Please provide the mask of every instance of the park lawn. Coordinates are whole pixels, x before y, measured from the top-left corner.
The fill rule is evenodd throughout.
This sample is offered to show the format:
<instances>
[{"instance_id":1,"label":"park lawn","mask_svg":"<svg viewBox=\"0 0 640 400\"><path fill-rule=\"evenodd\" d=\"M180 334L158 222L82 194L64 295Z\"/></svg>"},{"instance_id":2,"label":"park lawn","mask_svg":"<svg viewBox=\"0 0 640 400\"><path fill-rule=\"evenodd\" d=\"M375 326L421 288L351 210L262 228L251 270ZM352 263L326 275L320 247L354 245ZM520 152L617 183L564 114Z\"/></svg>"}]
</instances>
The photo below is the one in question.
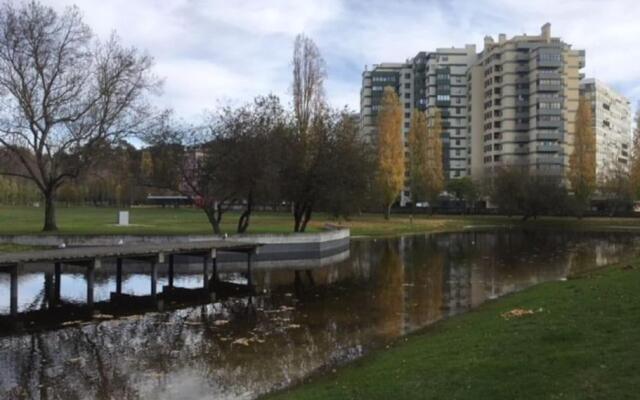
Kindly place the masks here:
<instances>
[{"instance_id":1,"label":"park lawn","mask_svg":"<svg viewBox=\"0 0 640 400\"><path fill-rule=\"evenodd\" d=\"M393 236L404 234L431 232L458 231L468 228L519 227L589 230L629 230L640 229L640 220L633 218L587 218L580 220L568 217L562 218L541 218L524 222L519 217L491 216L473 216L417 215L412 218L405 214L393 215L390 220L385 220L381 214L364 214L338 220L324 213L315 213L307 229L308 233L319 231L328 226L350 228L353 236ZM187 207L177 208L143 207L131 208L131 226L121 227L116 225L118 208L96 207L68 207L58 206L57 211L57 219L60 230L59 234L71 235L112 234L157 235L207 234L213 232L205 215L201 210ZM0 206L0 235L40 234L43 221L43 208ZM293 228L293 217L287 212L254 212L248 233L291 233ZM239 213L229 212L223 216L222 231L230 234L234 234Z\"/></svg>"},{"instance_id":2,"label":"park lawn","mask_svg":"<svg viewBox=\"0 0 640 400\"><path fill-rule=\"evenodd\" d=\"M60 234L76 235L105 234L161 235L206 234L213 232L205 215L201 210L193 208L169 208L149 207L131 208L130 227L121 227L116 225L118 209L102 207L57 207L57 218ZM385 220L382 215L366 214L345 220L336 220L323 213L315 213L307 229L308 232L320 231L328 224L341 227L350 228L354 236L385 236L410 233L458 230L469 224L510 224L512 221L499 217L479 217L467 218L459 217L423 216L412 218L406 215L395 216L389 221ZM6 207L0 207L0 235L40 234L43 221L43 209L31 207ZM293 219L290 213L254 212L248 233L291 233L293 229ZM235 232L239 213L229 212L223 216L222 231L231 234Z\"/></svg>"},{"instance_id":3,"label":"park lawn","mask_svg":"<svg viewBox=\"0 0 640 400\"><path fill-rule=\"evenodd\" d=\"M265 397L271 400L355 399L493 399L637 399L640 391L640 260L635 260L632 267L615 266L588 276L561 282L546 283L507 297L486 303L474 311L439 323L420 332L399 340L386 350L380 350L332 372L313 378L308 383ZM533 310L534 314L506 320L501 314L518 308Z\"/></svg>"}]
</instances>

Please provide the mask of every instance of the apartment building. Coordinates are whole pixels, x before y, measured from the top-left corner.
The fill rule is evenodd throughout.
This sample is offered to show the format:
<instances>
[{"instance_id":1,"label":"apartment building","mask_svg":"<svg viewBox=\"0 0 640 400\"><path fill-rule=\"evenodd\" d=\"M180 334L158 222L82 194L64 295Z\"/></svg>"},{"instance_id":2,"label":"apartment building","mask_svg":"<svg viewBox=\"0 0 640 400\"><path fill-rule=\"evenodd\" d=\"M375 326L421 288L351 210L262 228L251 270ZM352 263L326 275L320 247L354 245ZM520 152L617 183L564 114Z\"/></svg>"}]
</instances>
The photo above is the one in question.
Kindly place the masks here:
<instances>
[{"instance_id":1,"label":"apartment building","mask_svg":"<svg viewBox=\"0 0 640 400\"><path fill-rule=\"evenodd\" d=\"M469 141L467 121L467 71L476 59L476 49L474 45L468 45L463 48L440 48L432 52L422 52L403 63L384 63L374 65L372 69L364 71L361 93L361 132L373 141L377 138L376 119L384 87L392 86L397 92L403 107L403 129L405 141L407 168L405 186L399 202L404 205L411 201L409 185L408 156L408 135L412 116L416 109L434 115L436 107L441 111L443 120L443 159L445 178L455 178L465 176L471 172L468 164L469 152Z\"/></svg>"},{"instance_id":2,"label":"apartment building","mask_svg":"<svg viewBox=\"0 0 640 400\"><path fill-rule=\"evenodd\" d=\"M603 183L608 178L619 172L629 171L630 155L632 140L632 118L630 101L610 87L598 80L592 78L582 80L580 84L580 94L590 101L592 107L594 131L596 138L596 175L599 184Z\"/></svg>"},{"instance_id":3,"label":"apartment building","mask_svg":"<svg viewBox=\"0 0 640 400\"><path fill-rule=\"evenodd\" d=\"M565 180L573 143L574 124L579 98L580 69L584 67L584 51L575 50L559 38L551 36L551 24L544 24L539 35L522 35L507 39L506 35L500 34L496 42L491 36L485 37L483 49L474 65L469 68L467 77L468 83L467 90L470 94L467 112L471 147L470 165L473 179L477 180L490 179L503 167L520 167L536 174Z\"/></svg>"}]
</instances>

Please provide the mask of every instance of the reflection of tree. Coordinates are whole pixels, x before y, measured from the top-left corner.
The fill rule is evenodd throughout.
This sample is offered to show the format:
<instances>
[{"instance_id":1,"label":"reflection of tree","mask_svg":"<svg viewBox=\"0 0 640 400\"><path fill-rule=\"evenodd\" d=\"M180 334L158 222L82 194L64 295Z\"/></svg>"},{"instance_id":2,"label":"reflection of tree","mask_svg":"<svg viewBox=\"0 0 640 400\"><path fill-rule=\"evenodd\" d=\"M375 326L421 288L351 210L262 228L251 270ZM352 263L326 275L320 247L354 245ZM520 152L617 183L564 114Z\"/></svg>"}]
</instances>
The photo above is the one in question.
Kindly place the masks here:
<instances>
[{"instance_id":1,"label":"reflection of tree","mask_svg":"<svg viewBox=\"0 0 640 400\"><path fill-rule=\"evenodd\" d=\"M406 281L410 282L407 288L408 293L406 305L409 317L410 329L419 328L440 319L442 315L444 272L444 257L443 250L439 248L433 238L428 236L415 236L408 252L408 260L406 271L407 276Z\"/></svg>"},{"instance_id":2,"label":"reflection of tree","mask_svg":"<svg viewBox=\"0 0 640 400\"><path fill-rule=\"evenodd\" d=\"M373 294L376 307L375 311L380 322L379 327L384 337L395 337L401 335L404 330L404 294L403 290L404 278L404 266L397 249L398 244L396 240L389 239L384 242L380 262L373 271L375 286Z\"/></svg>"}]
</instances>

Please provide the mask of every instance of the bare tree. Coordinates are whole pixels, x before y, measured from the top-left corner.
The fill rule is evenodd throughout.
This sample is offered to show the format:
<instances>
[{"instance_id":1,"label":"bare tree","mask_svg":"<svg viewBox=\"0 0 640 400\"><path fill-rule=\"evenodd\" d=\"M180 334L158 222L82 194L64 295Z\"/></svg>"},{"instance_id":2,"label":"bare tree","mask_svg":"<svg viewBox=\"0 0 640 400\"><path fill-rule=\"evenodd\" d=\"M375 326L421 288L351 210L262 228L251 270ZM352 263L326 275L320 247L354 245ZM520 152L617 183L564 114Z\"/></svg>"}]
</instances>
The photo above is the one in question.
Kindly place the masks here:
<instances>
[{"instance_id":1,"label":"bare tree","mask_svg":"<svg viewBox=\"0 0 640 400\"><path fill-rule=\"evenodd\" d=\"M293 94L295 134L290 140L290 145L295 147L296 157L289 158L293 163L288 164L288 189L285 193L292 203L294 219L294 232L300 232L304 231L311 217L313 208L317 201L318 190L314 183L314 166L318 150L317 145L320 140L317 128L326 125L317 119L327 117L323 86L326 76L325 63L315 43L303 34L299 34L295 39L293 57Z\"/></svg>"},{"instance_id":2,"label":"bare tree","mask_svg":"<svg viewBox=\"0 0 640 400\"><path fill-rule=\"evenodd\" d=\"M326 75L325 63L321 55L319 50L312 39L302 34L298 34L294 42L293 65L293 81L292 88L293 92L294 114L298 131L303 137L307 134L313 119L324 108L324 90L323 86Z\"/></svg>"},{"instance_id":3,"label":"bare tree","mask_svg":"<svg viewBox=\"0 0 640 400\"><path fill-rule=\"evenodd\" d=\"M9 3L4 4L0 10L0 144L14 155L21 168L9 170L0 166L0 173L21 177L33 181L43 196L45 204L44 231L56 231L55 203L57 191L64 183L90 168L96 155L104 147L140 129L147 118L149 108L145 101L146 94L159 87L160 82L151 75L152 59L133 48L124 48L114 34L105 42L96 41L90 29L83 21L78 7L70 7L60 14L34 0L17 8Z\"/></svg>"},{"instance_id":4,"label":"bare tree","mask_svg":"<svg viewBox=\"0 0 640 400\"><path fill-rule=\"evenodd\" d=\"M227 152L228 147L224 143L224 139L214 127L206 124L202 126L192 126L172 120L170 115L166 115L160 128L140 137L151 146L146 150L151 154L153 171L145 177L144 185L179 193L194 200L197 207L201 208L206 215L215 234L221 234L222 217L234 203L237 197L233 187L229 184L230 176L225 168L233 154Z\"/></svg>"}]
</instances>

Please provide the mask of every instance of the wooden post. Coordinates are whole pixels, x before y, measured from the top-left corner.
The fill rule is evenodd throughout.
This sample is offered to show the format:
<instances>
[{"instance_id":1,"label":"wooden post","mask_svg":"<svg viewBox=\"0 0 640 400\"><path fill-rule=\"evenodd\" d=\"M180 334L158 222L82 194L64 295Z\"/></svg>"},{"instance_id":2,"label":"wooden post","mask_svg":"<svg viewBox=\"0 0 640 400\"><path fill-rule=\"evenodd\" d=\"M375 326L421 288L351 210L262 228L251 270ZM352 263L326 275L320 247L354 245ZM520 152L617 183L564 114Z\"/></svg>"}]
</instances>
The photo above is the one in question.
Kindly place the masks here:
<instances>
[{"instance_id":1,"label":"wooden post","mask_svg":"<svg viewBox=\"0 0 640 400\"><path fill-rule=\"evenodd\" d=\"M171 288L175 287L174 286L174 254L170 254L172 255L169 255L168 276L168 286Z\"/></svg>"},{"instance_id":2,"label":"wooden post","mask_svg":"<svg viewBox=\"0 0 640 400\"><path fill-rule=\"evenodd\" d=\"M87 285L87 305L91 310L94 305L94 294L95 274L95 270L101 268L101 259L97 258L90 262L88 266L86 275Z\"/></svg>"},{"instance_id":3,"label":"wooden post","mask_svg":"<svg viewBox=\"0 0 640 400\"><path fill-rule=\"evenodd\" d=\"M45 297L47 305L48 310L49 309L53 308L54 304L54 291L53 274L50 272L46 272L45 275L45 280L44 284L45 288Z\"/></svg>"},{"instance_id":4,"label":"wooden post","mask_svg":"<svg viewBox=\"0 0 640 400\"><path fill-rule=\"evenodd\" d=\"M208 290L209 288L209 281L208 266L208 262L210 257L208 254L203 257L203 288Z\"/></svg>"},{"instance_id":5,"label":"wooden post","mask_svg":"<svg viewBox=\"0 0 640 400\"><path fill-rule=\"evenodd\" d=\"M155 259L151 261L151 295L155 297L157 293L157 263Z\"/></svg>"},{"instance_id":6,"label":"wooden post","mask_svg":"<svg viewBox=\"0 0 640 400\"><path fill-rule=\"evenodd\" d=\"M217 285L218 281L217 257L216 249L212 249L211 252L213 271L212 274L212 280L214 284L214 288Z\"/></svg>"},{"instance_id":7,"label":"wooden post","mask_svg":"<svg viewBox=\"0 0 640 400\"><path fill-rule=\"evenodd\" d=\"M247 284L249 289L251 290L252 284L252 257L253 251L249 251L248 253L247 251Z\"/></svg>"},{"instance_id":8,"label":"wooden post","mask_svg":"<svg viewBox=\"0 0 640 400\"><path fill-rule=\"evenodd\" d=\"M116 293L121 295L122 291L122 278L123 266L123 262L122 258L118 257L116 261L116 268L117 266L116 274Z\"/></svg>"},{"instance_id":9,"label":"wooden post","mask_svg":"<svg viewBox=\"0 0 640 400\"><path fill-rule=\"evenodd\" d=\"M60 303L61 297L61 266L62 266L60 262L56 262L54 265L54 305L58 305Z\"/></svg>"},{"instance_id":10,"label":"wooden post","mask_svg":"<svg viewBox=\"0 0 640 400\"><path fill-rule=\"evenodd\" d=\"M20 265L19 263L18 265L12 266L10 270L10 314L12 317L16 317L18 313L18 269Z\"/></svg>"}]
</instances>

